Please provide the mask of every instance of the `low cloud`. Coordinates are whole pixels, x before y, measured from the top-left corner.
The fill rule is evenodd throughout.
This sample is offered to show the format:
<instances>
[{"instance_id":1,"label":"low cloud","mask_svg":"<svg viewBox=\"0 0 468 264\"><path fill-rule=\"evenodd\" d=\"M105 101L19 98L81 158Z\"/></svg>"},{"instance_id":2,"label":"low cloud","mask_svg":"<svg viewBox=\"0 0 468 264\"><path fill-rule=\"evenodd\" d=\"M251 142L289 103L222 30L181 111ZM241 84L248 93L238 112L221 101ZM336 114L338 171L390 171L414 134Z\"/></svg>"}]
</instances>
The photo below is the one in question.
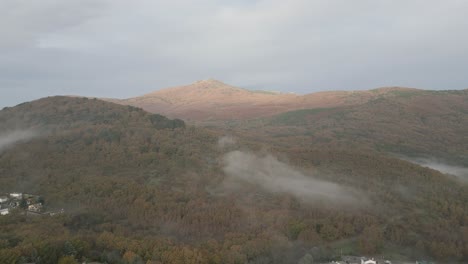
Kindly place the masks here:
<instances>
[{"instance_id":1,"label":"low cloud","mask_svg":"<svg viewBox=\"0 0 468 264\"><path fill-rule=\"evenodd\" d=\"M14 145L14 144L30 140L38 135L35 131L29 130L15 130L17 131L3 132L0 136L0 152L1 152Z\"/></svg>"},{"instance_id":2,"label":"low cloud","mask_svg":"<svg viewBox=\"0 0 468 264\"><path fill-rule=\"evenodd\" d=\"M313 202L318 201L329 202L334 204L357 205L367 203L363 196L349 188L344 187L332 182L322 180L307 176L270 155L260 156L250 153L239 151L233 151L228 153L224 157L224 171L227 176L233 179L237 179L257 186L266 191L273 193L287 193L294 196L304 202Z\"/></svg>"},{"instance_id":3,"label":"low cloud","mask_svg":"<svg viewBox=\"0 0 468 264\"><path fill-rule=\"evenodd\" d=\"M236 139L231 136L224 136L220 138L219 138L218 142L218 146L220 149L224 149L231 146L235 145L237 143Z\"/></svg>"},{"instance_id":4,"label":"low cloud","mask_svg":"<svg viewBox=\"0 0 468 264\"><path fill-rule=\"evenodd\" d=\"M442 163L443 162L436 161L429 159L425 159L419 158L421 159L406 159L409 161L428 168L433 169L445 174L449 174L455 176L456 176L462 180L468 182L468 168L459 166L454 166Z\"/></svg>"}]
</instances>

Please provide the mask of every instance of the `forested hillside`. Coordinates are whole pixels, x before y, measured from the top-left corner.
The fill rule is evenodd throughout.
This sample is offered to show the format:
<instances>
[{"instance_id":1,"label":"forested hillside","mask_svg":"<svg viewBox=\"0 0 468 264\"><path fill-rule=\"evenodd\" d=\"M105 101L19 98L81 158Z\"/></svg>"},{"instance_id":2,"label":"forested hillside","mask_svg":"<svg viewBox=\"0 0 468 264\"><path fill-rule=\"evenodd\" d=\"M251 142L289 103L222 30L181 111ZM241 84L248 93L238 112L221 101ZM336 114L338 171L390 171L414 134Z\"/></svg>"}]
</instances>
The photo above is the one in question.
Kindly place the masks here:
<instances>
[{"instance_id":1,"label":"forested hillside","mask_svg":"<svg viewBox=\"0 0 468 264\"><path fill-rule=\"evenodd\" d=\"M385 256L397 259L429 258L444 261L468 262L468 187L451 176L385 155L369 147L343 149L341 144L320 145L320 140L326 141L328 132L312 131L310 139L318 144L288 144L293 138L275 141L269 136L261 141L253 140L251 129L236 134L235 138L225 137L225 130L187 126L182 120L173 120L132 107L87 98L51 97L0 110L0 133L4 138L28 130L28 135L0 150L0 193L18 192L40 194L49 209L64 209L64 214L35 216L24 215L21 210L0 217L0 263L76 263L84 261L97 261L111 263L296 263L307 260L309 254L316 261L335 260L342 254ZM260 121L273 125L285 122L278 118ZM462 139L454 138L452 148L458 153L464 147L455 145ZM353 121L362 117L357 109L346 113L355 116ZM338 117L329 127L345 124ZM313 120L315 113L303 120ZM369 137L377 143L381 139ZM325 193L315 187L324 187ZM425 121L432 123L430 115ZM270 132L266 129L257 135ZM327 116L339 113L331 111ZM455 116L463 121L464 116Z\"/></svg>"},{"instance_id":2,"label":"forested hillside","mask_svg":"<svg viewBox=\"0 0 468 264\"><path fill-rule=\"evenodd\" d=\"M327 108L318 108L297 110L284 113L268 118L245 121L233 122L227 125L231 129L255 139L263 139L273 144L279 144L285 146L308 147L319 146L348 149L353 148L362 148L409 157L420 157L440 160L446 163L464 166L468 166L468 90L454 91L393 91L383 96L358 105Z\"/></svg>"}]
</instances>

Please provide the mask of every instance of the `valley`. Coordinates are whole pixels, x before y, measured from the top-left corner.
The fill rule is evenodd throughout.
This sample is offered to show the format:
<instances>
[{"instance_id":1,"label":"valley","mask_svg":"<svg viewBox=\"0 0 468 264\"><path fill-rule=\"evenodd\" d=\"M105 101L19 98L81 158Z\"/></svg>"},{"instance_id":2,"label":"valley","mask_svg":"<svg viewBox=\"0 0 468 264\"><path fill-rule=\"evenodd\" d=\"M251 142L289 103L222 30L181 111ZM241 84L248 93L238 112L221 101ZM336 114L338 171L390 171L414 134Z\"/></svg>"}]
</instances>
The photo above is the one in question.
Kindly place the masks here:
<instances>
[{"instance_id":1,"label":"valley","mask_svg":"<svg viewBox=\"0 0 468 264\"><path fill-rule=\"evenodd\" d=\"M47 0L43 1L0 0L0 264L468 264L468 15L468 1L345 1L341 0L186 1Z\"/></svg>"}]
</instances>

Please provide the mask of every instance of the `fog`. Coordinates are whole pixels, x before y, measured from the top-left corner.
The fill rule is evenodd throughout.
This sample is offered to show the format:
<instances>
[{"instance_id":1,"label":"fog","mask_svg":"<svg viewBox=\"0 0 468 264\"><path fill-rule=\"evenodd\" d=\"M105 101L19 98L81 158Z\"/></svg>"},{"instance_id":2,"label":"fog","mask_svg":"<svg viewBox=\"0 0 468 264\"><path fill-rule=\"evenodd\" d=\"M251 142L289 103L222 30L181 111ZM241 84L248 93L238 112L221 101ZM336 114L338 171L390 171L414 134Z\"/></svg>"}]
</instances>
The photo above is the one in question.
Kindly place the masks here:
<instances>
[{"instance_id":1,"label":"fog","mask_svg":"<svg viewBox=\"0 0 468 264\"><path fill-rule=\"evenodd\" d=\"M218 142L218 146L220 149L224 149L231 146L235 145L237 141L236 140L236 139L231 136L224 136L220 138L219 138Z\"/></svg>"},{"instance_id":2,"label":"fog","mask_svg":"<svg viewBox=\"0 0 468 264\"><path fill-rule=\"evenodd\" d=\"M255 154L241 151L232 151L224 155L224 165L223 169L225 173L229 178L250 183L268 192L275 193L287 193L295 197L304 202L322 201L336 204L357 205L366 203L366 199L354 190L339 185L335 183L322 180L304 174L279 160L271 155L259 156Z\"/></svg>"},{"instance_id":3,"label":"fog","mask_svg":"<svg viewBox=\"0 0 468 264\"><path fill-rule=\"evenodd\" d=\"M408 160L410 161L417 164L421 165L421 166L433 169L445 174L448 174L456 176L462 180L468 182L468 168L459 166L455 166L442 163L443 162L436 161L429 159L416 159L414 160Z\"/></svg>"},{"instance_id":4,"label":"fog","mask_svg":"<svg viewBox=\"0 0 468 264\"><path fill-rule=\"evenodd\" d=\"M3 132L0 135L0 152L1 152L12 146L17 143L23 142L31 139L37 136L38 135L35 131L29 130L13 130L15 131Z\"/></svg>"}]
</instances>

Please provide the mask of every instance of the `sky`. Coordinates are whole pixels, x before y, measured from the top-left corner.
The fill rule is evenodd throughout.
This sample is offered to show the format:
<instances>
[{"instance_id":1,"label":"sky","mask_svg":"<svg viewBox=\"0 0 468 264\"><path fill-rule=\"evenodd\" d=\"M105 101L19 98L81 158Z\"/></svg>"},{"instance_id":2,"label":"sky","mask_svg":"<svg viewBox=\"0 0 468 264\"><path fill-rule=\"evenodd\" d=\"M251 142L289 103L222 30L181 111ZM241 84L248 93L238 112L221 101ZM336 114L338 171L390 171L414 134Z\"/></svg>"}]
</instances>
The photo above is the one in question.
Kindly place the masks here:
<instances>
[{"instance_id":1,"label":"sky","mask_svg":"<svg viewBox=\"0 0 468 264\"><path fill-rule=\"evenodd\" d=\"M468 15L468 0L268 0L231 1L223 0L173 0L169 1L151 0L0 0L0 106L11 106L22 102L53 95L78 95L102 97L128 98L163 88L187 84L200 80L212 78L242 88L294 92L301 94L327 90L358 90L389 86L401 86L428 89L468 89Z\"/></svg>"}]
</instances>

